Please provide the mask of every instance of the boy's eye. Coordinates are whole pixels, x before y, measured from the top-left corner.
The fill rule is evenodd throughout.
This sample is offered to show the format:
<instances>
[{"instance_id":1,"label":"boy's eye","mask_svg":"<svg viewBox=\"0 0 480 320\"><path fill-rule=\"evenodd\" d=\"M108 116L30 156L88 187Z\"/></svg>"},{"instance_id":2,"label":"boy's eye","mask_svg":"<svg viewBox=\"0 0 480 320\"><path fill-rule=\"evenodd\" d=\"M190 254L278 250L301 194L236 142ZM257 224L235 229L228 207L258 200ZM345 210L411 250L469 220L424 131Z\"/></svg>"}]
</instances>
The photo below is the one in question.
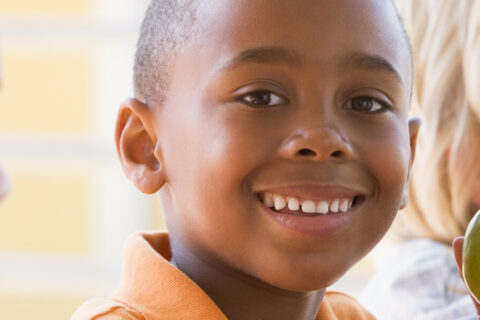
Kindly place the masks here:
<instances>
[{"instance_id":1,"label":"boy's eye","mask_svg":"<svg viewBox=\"0 0 480 320\"><path fill-rule=\"evenodd\" d=\"M287 103L287 100L280 96L272 92L268 91L254 91L243 95L238 98L238 101L242 102L250 106L259 107L273 106Z\"/></svg>"},{"instance_id":2,"label":"boy's eye","mask_svg":"<svg viewBox=\"0 0 480 320\"><path fill-rule=\"evenodd\" d=\"M347 103L347 108L357 111L367 113L373 113L382 111L386 109L389 109L389 106L385 103L378 100L374 98L368 97L359 97L351 99Z\"/></svg>"}]
</instances>

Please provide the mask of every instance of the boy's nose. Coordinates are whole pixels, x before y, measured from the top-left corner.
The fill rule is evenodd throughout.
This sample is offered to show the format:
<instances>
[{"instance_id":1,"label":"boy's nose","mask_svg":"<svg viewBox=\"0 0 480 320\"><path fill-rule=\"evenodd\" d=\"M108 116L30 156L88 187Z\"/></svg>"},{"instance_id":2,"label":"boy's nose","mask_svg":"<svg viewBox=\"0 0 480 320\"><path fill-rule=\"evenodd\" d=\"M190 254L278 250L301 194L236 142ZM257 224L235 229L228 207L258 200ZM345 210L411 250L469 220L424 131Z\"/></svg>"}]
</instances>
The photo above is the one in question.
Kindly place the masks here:
<instances>
[{"instance_id":1,"label":"boy's nose","mask_svg":"<svg viewBox=\"0 0 480 320\"><path fill-rule=\"evenodd\" d=\"M345 161L351 158L352 154L352 148L349 142L341 136L337 130L329 127L318 127L316 128L299 130L286 139L280 147L280 155L284 158L292 160L330 161L334 161L338 162Z\"/></svg>"}]
</instances>

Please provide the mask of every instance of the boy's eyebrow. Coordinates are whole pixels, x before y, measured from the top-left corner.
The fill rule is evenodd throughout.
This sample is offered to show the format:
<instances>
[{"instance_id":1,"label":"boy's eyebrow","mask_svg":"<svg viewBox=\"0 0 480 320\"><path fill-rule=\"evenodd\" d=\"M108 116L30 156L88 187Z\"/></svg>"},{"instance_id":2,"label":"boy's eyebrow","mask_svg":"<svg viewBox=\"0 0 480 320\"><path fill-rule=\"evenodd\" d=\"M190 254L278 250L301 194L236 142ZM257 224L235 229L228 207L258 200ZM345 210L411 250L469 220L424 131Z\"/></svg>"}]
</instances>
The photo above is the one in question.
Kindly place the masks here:
<instances>
[{"instance_id":1,"label":"boy's eyebrow","mask_svg":"<svg viewBox=\"0 0 480 320\"><path fill-rule=\"evenodd\" d=\"M224 65L221 69L222 70L230 69L234 67L239 64L247 62L253 63L268 64L277 64L281 63L292 64L300 64L300 58L295 51L280 47L256 47L258 48L253 48L242 51L237 55L226 63Z\"/></svg>"},{"instance_id":2,"label":"boy's eyebrow","mask_svg":"<svg viewBox=\"0 0 480 320\"><path fill-rule=\"evenodd\" d=\"M348 56L344 61L344 67L352 66L374 71L382 71L387 73L391 75L403 86L402 78L400 74L396 68L389 61L382 57L377 55L373 55L361 52L359 53L354 53Z\"/></svg>"},{"instance_id":3,"label":"boy's eyebrow","mask_svg":"<svg viewBox=\"0 0 480 320\"><path fill-rule=\"evenodd\" d=\"M284 63L293 65L297 65L301 63L301 58L295 51L280 47L258 47L256 48L246 49L224 64L219 70L224 71L230 69L242 63L246 63L275 64ZM402 78L400 74L394 66L387 60L381 56L360 52L349 54L344 60L343 65L346 67L353 66L375 71L383 71L393 75L396 80L403 85Z\"/></svg>"}]
</instances>

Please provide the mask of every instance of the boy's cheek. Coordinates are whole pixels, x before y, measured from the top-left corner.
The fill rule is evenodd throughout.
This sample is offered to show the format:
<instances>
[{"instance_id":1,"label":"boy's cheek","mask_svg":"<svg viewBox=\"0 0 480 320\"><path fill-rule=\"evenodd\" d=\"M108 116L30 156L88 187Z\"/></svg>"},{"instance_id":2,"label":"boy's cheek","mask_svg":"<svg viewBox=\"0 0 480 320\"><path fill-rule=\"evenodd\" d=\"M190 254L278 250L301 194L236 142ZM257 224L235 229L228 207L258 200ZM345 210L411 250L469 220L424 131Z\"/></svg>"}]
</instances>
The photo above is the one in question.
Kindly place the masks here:
<instances>
[{"instance_id":1,"label":"boy's cheek","mask_svg":"<svg viewBox=\"0 0 480 320\"><path fill-rule=\"evenodd\" d=\"M366 148L364 154L369 165L368 169L375 182L380 203L376 205L385 208L388 212L388 208L394 208L390 217L384 217L387 219L393 219L398 209L402 209L408 204L408 179L410 167L410 148L407 139L400 139L387 139L377 143L372 142L369 146L365 141Z\"/></svg>"}]
</instances>

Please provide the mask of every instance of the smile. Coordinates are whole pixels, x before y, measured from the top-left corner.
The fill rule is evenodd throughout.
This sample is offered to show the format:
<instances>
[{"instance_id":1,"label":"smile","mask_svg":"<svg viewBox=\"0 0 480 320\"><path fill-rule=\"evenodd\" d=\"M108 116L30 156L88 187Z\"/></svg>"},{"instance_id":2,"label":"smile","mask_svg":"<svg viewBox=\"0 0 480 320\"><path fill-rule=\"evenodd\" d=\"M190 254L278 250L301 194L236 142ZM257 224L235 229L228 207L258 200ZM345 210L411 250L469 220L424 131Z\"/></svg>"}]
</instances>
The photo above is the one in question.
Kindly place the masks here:
<instances>
[{"instance_id":1,"label":"smile","mask_svg":"<svg viewBox=\"0 0 480 320\"><path fill-rule=\"evenodd\" d=\"M307 234L317 236L331 236L343 232L350 225L355 214L365 201L366 197L364 193L359 193L350 189L336 188L314 188L307 192L308 188L302 188L303 192L298 188L285 189L274 192L261 192L257 193L257 197L268 216L269 216L281 226L297 233Z\"/></svg>"},{"instance_id":2,"label":"smile","mask_svg":"<svg viewBox=\"0 0 480 320\"><path fill-rule=\"evenodd\" d=\"M259 196L264 205L279 213L287 213L305 215L324 215L333 214L341 212L345 213L352 208L354 201L356 197L342 198L337 198L318 201L310 199L302 199L297 197L270 193L260 193Z\"/></svg>"}]
</instances>

